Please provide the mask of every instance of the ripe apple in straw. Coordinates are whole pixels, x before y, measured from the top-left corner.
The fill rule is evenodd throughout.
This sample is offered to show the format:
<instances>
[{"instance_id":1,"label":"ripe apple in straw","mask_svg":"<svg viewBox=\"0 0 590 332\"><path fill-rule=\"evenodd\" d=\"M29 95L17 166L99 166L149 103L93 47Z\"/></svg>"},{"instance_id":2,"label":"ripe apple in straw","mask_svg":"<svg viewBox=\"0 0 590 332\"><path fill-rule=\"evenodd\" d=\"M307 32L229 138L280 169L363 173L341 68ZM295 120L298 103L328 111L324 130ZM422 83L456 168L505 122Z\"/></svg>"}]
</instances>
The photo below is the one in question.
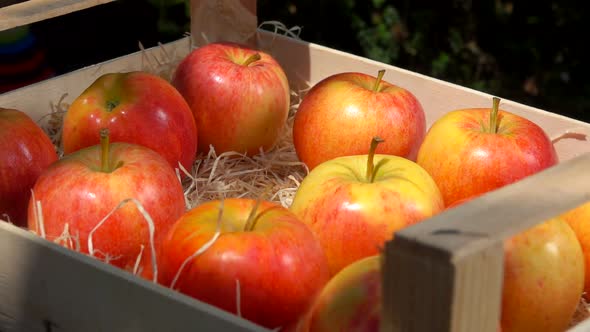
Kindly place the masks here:
<instances>
[{"instance_id":1,"label":"ripe apple in straw","mask_svg":"<svg viewBox=\"0 0 590 332\"><path fill-rule=\"evenodd\" d=\"M55 147L45 132L25 113L19 110L0 108L0 219L9 221L18 226L26 226L27 218L27 207L32 188L41 172L58 159Z\"/></svg>"},{"instance_id":2,"label":"ripe apple in straw","mask_svg":"<svg viewBox=\"0 0 590 332\"><path fill-rule=\"evenodd\" d=\"M315 233L326 253L332 275L356 260L379 253L379 249L387 240L391 239L395 231L423 220L441 211L444 207L442 197L435 183L428 173L414 162L402 157L391 155L375 154L376 147L382 140L378 137L373 139L369 149L369 154L361 155L338 157L322 163L312 170L302 181L296 192L290 209L296 215Z\"/></svg>"},{"instance_id":3,"label":"ripe apple in straw","mask_svg":"<svg viewBox=\"0 0 590 332\"><path fill-rule=\"evenodd\" d=\"M259 153L261 149L266 151L273 147L278 140L285 126L289 111L290 95L287 77L279 63L268 53L235 43L217 42L198 47L184 58L175 71L172 83L186 99L191 108L197 124L199 141L198 148L200 152L208 153L211 145L219 153L230 151L252 155Z\"/></svg>"},{"instance_id":4,"label":"ripe apple in straw","mask_svg":"<svg viewBox=\"0 0 590 332\"><path fill-rule=\"evenodd\" d=\"M160 283L166 286L254 322L268 328L286 327L296 321L309 305L315 296L329 279L329 272L325 256L319 243L305 224L286 208L273 202L243 198L229 198L222 201L210 201L200 204L183 215L168 233L159 251Z\"/></svg>"},{"instance_id":5,"label":"ripe apple in straw","mask_svg":"<svg viewBox=\"0 0 590 332\"><path fill-rule=\"evenodd\" d=\"M377 77L358 72L350 72L335 74L324 79L312 87L305 95L294 117L293 132L293 142L299 159L312 169L322 162L341 156L354 155L365 155L369 152L367 143L374 136L379 136L385 140L377 149L377 153L396 155L415 161L418 149L424 137L426 125L424 111L419 101L410 91L383 80L385 70L380 70Z\"/></svg>"},{"instance_id":6,"label":"ripe apple in straw","mask_svg":"<svg viewBox=\"0 0 590 332\"><path fill-rule=\"evenodd\" d=\"M34 186L28 210L28 228L42 237L132 272L138 267L142 276L148 279L154 279L152 262L155 257L155 249L168 229L186 211L183 189L173 169L161 155L144 146L128 143L110 143L107 128L101 132L101 143L69 154L53 164L42 173Z\"/></svg>"},{"instance_id":7,"label":"ripe apple in straw","mask_svg":"<svg viewBox=\"0 0 590 332\"><path fill-rule=\"evenodd\" d=\"M493 97L493 108L472 108L455 110L447 113L435 121L428 131L418 153L417 162L430 174L437 184L445 200L445 205L449 205L457 200L494 190L554 165L559 161L552 142L541 127L524 117L499 109L500 98Z\"/></svg>"},{"instance_id":8,"label":"ripe apple in straw","mask_svg":"<svg viewBox=\"0 0 590 332\"><path fill-rule=\"evenodd\" d=\"M100 139L97 134L102 127L110 129L110 141L133 143L145 146L161 154L174 169L179 168L179 163L189 172L196 158L197 128L189 106L178 91L167 81L153 74L137 71L105 74L96 80L74 100L64 116L62 140L65 154L71 153L82 148L98 144Z\"/></svg>"},{"instance_id":9,"label":"ripe apple in straw","mask_svg":"<svg viewBox=\"0 0 590 332\"><path fill-rule=\"evenodd\" d=\"M362 331L369 332L378 332L380 327L382 302L381 271L381 255L373 255L359 260L349 265L332 277L315 299L312 305L300 321L298 325L293 331L300 332Z\"/></svg>"},{"instance_id":10,"label":"ripe apple in straw","mask_svg":"<svg viewBox=\"0 0 590 332\"><path fill-rule=\"evenodd\" d=\"M556 217L528 229L506 240L504 246L504 273L501 310L501 332L532 331L546 331L550 332L565 331L569 326L582 296L584 286L585 264L583 252L575 233L562 218ZM455 202L446 208L453 208L475 197L470 197Z\"/></svg>"}]
</instances>

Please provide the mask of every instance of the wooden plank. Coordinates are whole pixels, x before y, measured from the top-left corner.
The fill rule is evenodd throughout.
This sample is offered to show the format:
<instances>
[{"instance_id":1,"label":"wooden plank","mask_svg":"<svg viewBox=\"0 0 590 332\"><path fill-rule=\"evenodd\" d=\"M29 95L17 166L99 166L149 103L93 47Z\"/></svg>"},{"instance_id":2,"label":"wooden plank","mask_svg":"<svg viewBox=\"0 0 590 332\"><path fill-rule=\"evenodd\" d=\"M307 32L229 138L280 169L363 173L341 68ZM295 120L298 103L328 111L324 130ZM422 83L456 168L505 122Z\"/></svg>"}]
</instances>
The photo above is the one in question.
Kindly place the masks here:
<instances>
[{"instance_id":1,"label":"wooden plank","mask_svg":"<svg viewBox=\"0 0 590 332\"><path fill-rule=\"evenodd\" d=\"M52 18L99 5L115 1L116 0L29 0L24 2L0 8L0 31Z\"/></svg>"},{"instance_id":2,"label":"wooden plank","mask_svg":"<svg viewBox=\"0 0 590 332\"><path fill-rule=\"evenodd\" d=\"M253 46L256 41L257 22L256 9L256 0L191 0L191 35L196 46L201 46L208 43L220 41L227 41L247 44Z\"/></svg>"},{"instance_id":3,"label":"wooden plank","mask_svg":"<svg viewBox=\"0 0 590 332\"><path fill-rule=\"evenodd\" d=\"M502 274L502 244L505 239L580 205L590 200L590 153L586 153L500 189L486 194L453 209L448 210L425 221L397 232L393 240L386 244L384 274L384 315L388 318L382 331L429 331L434 330L460 332L474 331L491 332L497 331L497 323L493 319L499 315Z\"/></svg>"},{"instance_id":4,"label":"wooden plank","mask_svg":"<svg viewBox=\"0 0 590 332\"><path fill-rule=\"evenodd\" d=\"M499 321L499 303L495 301L501 291L503 254L502 243L496 242L469 256L455 262L449 262L450 257L441 252L426 246L417 245L413 242L400 240L386 243L385 265L383 271L383 310L382 331L410 331L414 332L435 331L467 331L496 332ZM447 305L446 299L453 299L453 305ZM402 284L416 286L400 289ZM469 313L464 312L465 308L469 308ZM391 279L395 273L395 282Z\"/></svg>"},{"instance_id":5,"label":"wooden plank","mask_svg":"<svg viewBox=\"0 0 590 332\"><path fill-rule=\"evenodd\" d=\"M120 269L54 244L8 223L0 222L0 229L0 322L0 332L51 331L57 332L76 331L155 331L267 331L257 325L177 292L134 276Z\"/></svg>"}]
</instances>

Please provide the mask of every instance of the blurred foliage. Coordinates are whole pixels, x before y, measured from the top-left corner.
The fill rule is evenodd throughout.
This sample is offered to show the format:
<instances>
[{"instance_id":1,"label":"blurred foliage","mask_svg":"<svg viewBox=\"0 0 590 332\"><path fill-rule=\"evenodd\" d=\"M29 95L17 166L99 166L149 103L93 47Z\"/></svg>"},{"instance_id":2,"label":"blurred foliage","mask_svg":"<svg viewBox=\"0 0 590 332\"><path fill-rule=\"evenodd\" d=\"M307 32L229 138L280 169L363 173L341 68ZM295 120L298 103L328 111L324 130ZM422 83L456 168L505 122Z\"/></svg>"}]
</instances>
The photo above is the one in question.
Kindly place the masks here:
<instances>
[{"instance_id":1,"label":"blurred foliage","mask_svg":"<svg viewBox=\"0 0 590 332\"><path fill-rule=\"evenodd\" d=\"M450 0L446 1L406 0L394 1L378 0L301 0L284 1L258 0L258 22L273 20L280 21L288 27L299 26L301 39L362 56L516 101L590 122L590 103L586 96L590 94L590 84L587 79L590 67L584 50L586 26L583 20L584 8L580 8L580 2L570 0L554 1ZM174 33L187 28L186 22L167 20L171 11L188 13L188 0L148 0L161 8L161 29Z\"/></svg>"},{"instance_id":2,"label":"blurred foliage","mask_svg":"<svg viewBox=\"0 0 590 332\"><path fill-rule=\"evenodd\" d=\"M159 14L158 15L157 25L159 32L164 38L172 36L177 36L189 31L190 29L190 0L148 0L146 1L156 8Z\"/></svg>"}]
</instances>

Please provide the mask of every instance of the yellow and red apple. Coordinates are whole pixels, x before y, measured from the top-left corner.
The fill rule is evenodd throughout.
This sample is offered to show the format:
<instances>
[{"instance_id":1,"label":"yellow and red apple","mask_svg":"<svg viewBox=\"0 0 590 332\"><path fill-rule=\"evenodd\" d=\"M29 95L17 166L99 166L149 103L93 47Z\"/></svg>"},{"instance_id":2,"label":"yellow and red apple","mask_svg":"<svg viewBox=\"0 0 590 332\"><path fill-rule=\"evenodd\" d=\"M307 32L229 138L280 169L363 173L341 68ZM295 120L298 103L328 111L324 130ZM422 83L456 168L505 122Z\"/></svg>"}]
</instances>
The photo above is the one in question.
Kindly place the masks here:
<instances>
[{"instance_id":1,"label":"yellow and red apple","mask_svg":"<svg viewBox=\"0 0 590 332\"><path fill-rule=\"evenodd\" d=\"M293 143L299 159L312 169L323 162L338 157L352 155L368 154L368 142L376 135L386 140L377 149L377 153L395 155L415 161L418 149L424 137L426 128L425 115L420 102L410 91L382 80L385 71L381 70L376 77L358 72L348 72L331 75L313 86L305 95L295 114L293 129Z\"/></svg>"},{"instance_id":2,"label":"yellow and red apple","mask_svg":"<svg viewBox=\"0 0 590 332\"><path fill-rule=\"evenodd\" d=\"M428 131L418 152L417 161L432 177L438 185L447 206L458 200L487 192L509 184L554 165L558 162L558 157L551 141L542 128L533 122L521 116L499 109L499 98L493 98L493 108L475 108L455 110L447 113L435 121Z\"/></svg>"},{"instance_id":3,"label":"yellow and red apple","mask_svg":"<svg viewBox=\"0 0 590 332\"><path fill-rule=\"evenodd\" d=\"M349 265L332 277L315 299L312 305L293 330L297 332L316 332L349 331L378 332L380 327L382 312L382 296L381 255L374 255L359 260Z\"/></svg>"},{"instance_id":4,"label":"yellow and red apple","mask_svg":"<svg viewBox=\"0 0 590 332\"><path fill-rule=\"evenodd\" d=\"M216 42L199 47L186 56L176 69L172 82L184 97L192 110L199 131L198 135L199 139L198 150L205 153L209 152L211 146L219 153L230 151L252 155L271 149L279 138L286 124L290 102L290 92L287 77L279 63L268 53L239 44L222 42Z\"/></svg>"},{"instance_id":5,"label":"yellow and red apple","mask_svg":"<svg viewBox=\"0 0 590 332\"><path fill-rule=\"evenodd\" d=\"M567 222L574 232L582 248L585 259L585 276L584 289L585 293L584 295L587 300L590 299L590 202L588 202L568 211L560 216L564 220Z\"/></svg>"},{"instance_id":6,"label":"yellow and red apple","mask_svg":"<svg viewBox=\"0 0 590 332\"><path fill-rule=\"evenodd\" d=\"M338 157L322 163L312 170L303 180L297 190L290 207L291 211L307 224L318 238L327 256L332 275L353 262L365 257L377 254L386 241L392 238L395 231L421 221L443 210L443 199L435 183L428 173L417 164L405 158L393 155L375 154L375 148L380 140L374 139L369 150L369 154Z\"/></svg>"}]
</instances>

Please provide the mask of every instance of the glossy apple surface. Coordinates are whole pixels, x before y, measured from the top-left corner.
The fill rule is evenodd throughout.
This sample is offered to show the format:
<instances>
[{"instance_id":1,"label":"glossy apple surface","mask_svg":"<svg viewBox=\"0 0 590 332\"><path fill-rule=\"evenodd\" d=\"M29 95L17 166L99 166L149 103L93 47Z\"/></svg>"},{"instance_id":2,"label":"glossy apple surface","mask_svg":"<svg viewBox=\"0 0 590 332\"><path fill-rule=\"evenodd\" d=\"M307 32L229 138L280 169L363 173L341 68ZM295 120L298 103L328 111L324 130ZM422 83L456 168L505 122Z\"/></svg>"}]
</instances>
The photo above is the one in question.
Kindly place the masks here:
<instances>
[{"instance_id":1,"label":"glossy apple surface","mask_svg":"<svg viewBox=\"0 0 590 332\"><path fill-rule=\"evenodd\" d=\"M241 198L229 198L224 200L222 209L219 201L208 201L188 211L177 221L164 240L159 253L160 281L163 285L243 317L267 328L285 327L296 321L309 305L314 297L329 279L329 272L325 256L319 243L305 224L287 209L274 203L263 200L255 210L256 200ZM218 219L220 223L220 234L216 241L199 255L194 256L216 233ZM219 218L220 207L223 212Z\"/></svg>"},{"instance_id":2,"label":"glossy apple surface","mask_svg":"<svg viewBox=\"0 0 590 332\"><path fill-rule=\"evenodd\" d=\"M341 156L368 154L368 143L375 135L386 140L378 148L377 153L401 156L414 161L425 134L425 115L419 100L409 91L381 79L382 71L377 77L358 72L346 72L332 75L324 79L312 87L305 95L295 114L293 129L293 141L299 159L312 169L322 162Z\"/></svg>"},{"instance_id":3,"label":"glossy apple surface","mask_svg":"<svg viewBox=\"0 0 590 332\"><path fill-rule=\"evenodd\" d=\"M505 272L502 305L502 331L565 331L568 327L582 295L584 284L584 256L574 233L567 223L560 219L553 219L514 237L506 242L505 253Z\"/></svg>"},{"instance_id":4,"label":"glossy apple surface","mask_svg":"<svg viewBox=\"0 0 590 332\"><path fill-rule=\"evenodd\" d=\"M479 108L455 110L447 113L437 120L428 131L418 154L417 163L429 172L439 187L447 206L458 200L493 190L521 179L554 165L559 161L551 141L541 127L526 118L498 109L499 99L494 98L494 106L490 108ZM494 108L498 114L494 118ZM496 119L492 125L491 117Z\"/></svg>"},{"instance_id":5,"label":"glossy apple surface","mask_svg":"<svg viewBox=\"0 0 590 332\"><path fill-rule=\"evenodd\" d=\"M25 113L19 110L0 108L0 219L9 221L18 226L26 226L27 218L27 207L32 188L41 172L58 159L55 147L45 132Z\"/></svg>"},{"instance_id":6,"label":"glossy apple surface","mask_svg":"<svg viewBox=\"0 0 590 332\"><path fill-rule=\"evenodd\" d=\"M145 146L161 154L169 163L173 169L178 168L179 163L189 172L196 158L197 130L190 108L178 91L167 81L155 75L144 72L127 72L125 73L109 73L101 76L76 98L66 112L63 122L63 147L66 154L71 153L85 147L91 146L99 143L98 131L102 128L109 128L111 142L122 142L133 143Z\"/></svg>"},{"instance_id":7,"label":"glossy apple surface","mask_svg":"<svg viewBox=\"0 0 590 332\"><path fill-rule=\"evenodd\" d=\"M250 155L258 154L260 150L267 151L274 146L285 126L289 110L290 96L288 80L281 66L270 54L238 44L219 42L205 45L193 50L177 67L172 82L189 103L199 130L199 141L198 148L200 152L208 153L212 145L218 154L229 150Z\"/></svg>"},{"instance_id":8,"label":"glossy apple surface","mask_svg":"<svg viewBox=\"0 0 590 332\"><path fill-rule=\"evenodd\" d=\"M158 246L164 234L185 211L185 205L183 189L174 171L163 157L152 150L140 145L125 143L111 143L106 153L108 160L103 164L105 150L99 145L91 146L65 156L45 170L40 176L33 189L35 200L41 203L42 220L36 215L34 200L29 201L28 224L29 229L51 241L55 241L68 248L89 254L88 239L94 228L113 210L124 200L132 198L140 202L154 222L154 247ZM148 279L152 278L152 260L150 234L148 224L134 203L130 202L114 212L105 222L92 233L93 257L132 272L135 266L137 258L141 256L140 267L142 276ZM66 230L70 237L62 237Z\"/></svg>"},{"instance_id":9,"label":"glossy apple surface","mask_svg":"<svg viewBox=\"0 0 590 332\"><path fill-rule=\"evenodd\" d=\"M377 254L385 241L390 240L395 231L423 220L441 211L444 207L442 197L435 183L427 172L415 163L403 157L370 153L369 155L362 155L338 157L318 165L304 178L296 192L290 210L309 226L319 239L326 253L332 275L358 259ZM370 151L375 151L371 146Z\"/></svg>"},{"instance_id":10,"label":"glossy apple surface","mask_svg":"<svg viewBox=\"0 0 590 332\"><path fill-rule=\"evenodd\" d=\"M333 277L325 286L316 298L308 313L303 318L296 332L318 332L347 331L378 332L381 320L382 294L381 279L381 258L378 254L364 258L349 265Z\"/></svg>"}]
</instances>

